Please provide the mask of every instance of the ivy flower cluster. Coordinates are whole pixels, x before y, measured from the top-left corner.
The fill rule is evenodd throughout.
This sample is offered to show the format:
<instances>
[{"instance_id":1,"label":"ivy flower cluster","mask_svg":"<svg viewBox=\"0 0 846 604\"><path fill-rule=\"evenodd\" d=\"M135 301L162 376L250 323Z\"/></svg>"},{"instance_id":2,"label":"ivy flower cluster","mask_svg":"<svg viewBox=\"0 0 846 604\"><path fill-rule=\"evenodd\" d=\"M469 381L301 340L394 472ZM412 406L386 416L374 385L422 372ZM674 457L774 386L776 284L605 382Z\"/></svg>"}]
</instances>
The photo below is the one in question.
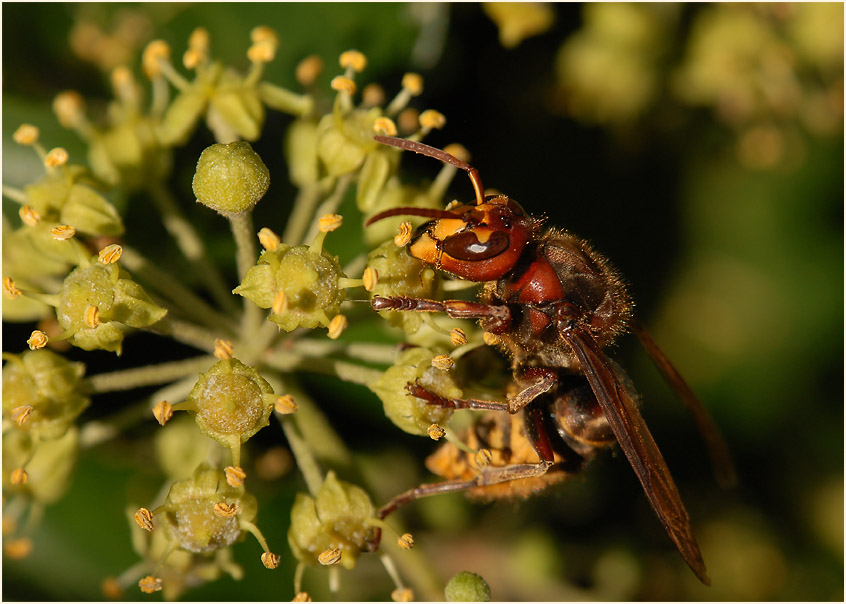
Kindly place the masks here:
<instances>
[{"instance_id":1,"label":"ivy flower cluster","mask_svg":"<svg viewBox=\"0 0 846 604\"><path fill-rule=\"evenodd\" d=\"M3 320L35 324L24 354L3 354L3 440L4 544L6 556L24 557L36 546L31 537L43 507L59 501L73 480L78 454L118 435L130 415L87 421L85 410L117 392L155 385L155 393L137 403L147 421L159 423L155 458L165 481L155 500L126 503L133 548L141 560L118 576L104 578L103 593L116 598L133 585L146 594L162 590L167 599L178 598L193 585L244 573L231 556L231 546L250 532L262 548L256 560L272 571L286 558L298 561L292 595L299 601L311 599L302 586L306 569L329 569L329 584L337 589L339 568L353 569L360 555L377 553L395 585L394 600L412 599L382 538L395 529L379 518L372 497L374 484L342 481L308 434L334 432L300 384L297 373L308 370L370 387L384 405L386 416L403 431L430 438L454 437L447 424L453 411L434 408L407 393L406 383L418 379L435 392L455 398L463 392L452 368L465 351L484 344L477 329L463 321L440 324L418 313L382 312L384 324L403 334L411 347L397 355L392 345L342 339L349 322L378 318L369 308L348 301L348 290L356 290L355 298L399 295L439 297L444 287L438 274L404 252L413 225L395 217L362 232L370 251L343 266L333 248L334 231L363 228L337 214L346 198L351 196L364 219L395 206L440 207L456 168L447 165L429 185L403 183L399 174L399 151L374 142L374 134L403 135L417 141L446 123L442 114L408 106L422 92L422 77L408 72L392 100L376 83L359 88L367 57L354 49L342 54L328 91L315 85L324 63L316 56L306 57L295 69L301 91L288 90L265 79L265 69L281 42L272 28L258 27L251 32L246 74L215 60L208 31L198 27L190 36L179 67L167 42L155 40L144 49L139 80L129 64L111 70L113 94L104 116L90 117L85 99L77 90L60 93L52 104L58 121L86 142L87 157L71 158L65 149L43 147L37 125L21 124L14 141L32 149L44 168L44 176L21 188L3 185L3 195L19 206L19 220L3 219ZM291 508L287 550L276 535L267 540L256 522L261 503L249 490L251 475L268 471L242 454L242 448L272 421L279 424L306 486ZM229 283L208 254L203 236L178 203L170 185L175 155L204 127L216 141L198 156L191 189L197 202L227 222L235 243L238 283ZM283 141L290 180L299 189L287 223L254 225L255 205L286 203L267 196L272 176L283 170L266 164L250 143L261 139L269 111L294 116ZM142 198L155 212L199 283L188 284L126 241L125 205ZM187 359L92 374L86 369L86 352L100 350L121 356L141 330L193 347L197 354ZM397 555L413 546L412 535L396 533ZM448 152L467 157L464 149L453 145Z\"/></svg>"}]
</instances>

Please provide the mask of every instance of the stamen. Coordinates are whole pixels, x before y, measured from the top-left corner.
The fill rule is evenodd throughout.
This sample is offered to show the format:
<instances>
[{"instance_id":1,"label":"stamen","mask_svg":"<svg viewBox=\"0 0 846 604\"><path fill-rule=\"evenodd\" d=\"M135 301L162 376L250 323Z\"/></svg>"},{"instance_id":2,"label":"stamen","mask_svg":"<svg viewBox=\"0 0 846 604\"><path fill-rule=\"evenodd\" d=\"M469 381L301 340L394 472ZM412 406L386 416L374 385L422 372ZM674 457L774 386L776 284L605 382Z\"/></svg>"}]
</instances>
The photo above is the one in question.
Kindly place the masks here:
<instances>
[{"instance_id":1,"label":"stamen","mask_svg":"<svg viewBox=\"0 0 846 604\"><path fill-rule=\"evenodd\" d=\"M224 470L228 484L233 487L241 487L244 485L244 481L246 477L246 473L240 466L227 466Z\"/></svg>"},{"instance_id":2,"label":"stamen","mask_svg":"<svg viewBox=\"0 0 846 604\"><path fill-rule=\"evenodd\" d=\"M98 261L103 264L111 264L117 262L121 257L123 249L121 245L117 244L111 244L101 249L98 255Z\"/></svg>"},{"instance_id":3,"label":"stamen","mask_svg":"<svg viewBox=\"0 0 846 604\"><path fill-rule=\"evenodd\" d=\"M348 326L348 320L343 314L338 314L330 321L327 334L330 339L338 339Z\"/></svg>"},{"instance_id":4,"label":"stamen","mask_svg":"<svg viewBox=\"0 0 846 604\"><path fill-rule=\"evenodd\" d=\"M41 220L41 216L35 209L28 205L23 205L19 211L19 215L23 223L29 226L36 226Z\"/></svg>"},{"instance_id":5,"label":"stamen","mask_svg":"<svg viewBox=\"0 0 846 604\"><path fill-rule=\"evenodd\" d=\"M273 231L267 227L263 227L258 233L258 239L263 248L269 251L277 249L281 242L281 238Z\"/></svg>"},{"instance_id":6,"label":"stamen","mask_svg":"<svg viewBox=\"0 0 846 604\"><path fill-rule=\"evenodd\" d=\"M135 514L134 517L136 524L141 528L149 532L151 532L154 528L152 520L153 517L151 512L146 508L141 506Z\"/></svg>"},{"instance_id":7,"label":"stamen","mask_svg":"<svg viewBox=\"0 0 846 604\"><path fill-rule=\"evenodd\" d=\"M152 412L154 416L160 425L163 426L172 418L174 411L174 406L165 400L162 400L153 407Z\"/></svg>"},{"instance_id":8,"label":"stamen","mask_svg":"<svg viewBox=\"0 0 846 604\"><path fill-rule=\"evenodd\" d=\"M45 155L44 162L45 166L49 168L54 168L66 164L69 158L68 152L63 148L57 147L51 150Z\"/></svg>"},{"instance_id":9,"label":"stamen","mask_svg":"<svg viewBox=\"0 0 846 604\"><path fill-rule=\"evenodd\" d=\"M223 360L228 359L232 359L234 350L232 342L226 339L216 338L214 342L214 351L213 353L216 358Z\"/></svg>"},{"instance_id":10,"label":"stamen","mask_svg":"<svg viewBox=\"0 0 846 604\"><path fill-rule=\"evenodd\" d=\"M359 51L355 50L349 50L341 53L339 60L340 66L345 69L350 68L354 71L359 73L363 71L368 63L365 55Z\"/></svg>"},{"instance_id":11,"label":"stamen","mask_svg":"<svg viewBox=\"0 0 846 604\"><path fill-rule=\"evenodd\" d=\"M317 55L309 55L298 63L295 70L295 78L302 86L307 87L312 85L319 76L323 69L324 65L323 59Z\"/></svg>"},{"instance_id":12,"label":"stamen","mask_svg":"<svg viewBox=\"0 0 846 604\"><path fill-rule=\"evenodd\" d=\"M431 439L436 441L445 436L446 432L443 427L439 426L437 423L433 423L428 427L427 432L428 435Z\"/></svg>"},{"instance_id":13,"label":"stamen","mask_svg":"<svg viewBox=\"0 0 846 604\"><path fill-rule=\"evenodd\" d=\"M329 549L321 553L318 557L319 563L325 566L331 566L337 564L341 561L342 555L341 551L337 548L332 548L334 549Z\"/></svg>"},{"instance_id":14,"label":"stamen","mask_svg":"<svg viewBox=\"0 0 846 604\"><path fill-rule=\"evenodd\" d=\"M13 140L18 144L25 146L29 146L34 144L38 141L40 133L39 129L35 126L30 124L22 124L15 132L13 135Z\"/></svg>"},{"instance_id":15,"label":"stamen","mask_svg":"<svg viewBox=\"0 0 846 604\"><path fill-rule=\"evenodd\" d=\"M43 348L47 345L49 339L47 335L44 331L38 330L34 330L31 335L27 341L28 346L32 350L37 350Z\"/></svg>"},{"instance_id":16,"label":"stamen","mask_svg":"<svg viewBox=\"0 0 846 604\"><path fill-rule=\"evenodd\" d=\"M404 221L399 225L397 234L394 238L394 243L399 247L405 247L411 240L413 230L410 222Z\"/></svg>"},{"instance_id":17,"label":"stamen","mask_svg":"<svg viewBox=\"0 0 846 604\"><path fill-rule=\"evenodd\" d=\"M275 404L275 411L281 415L288 415L294 413L299 409L292 395L287 394L278 397Z\"/></svg>"}]
</instances>

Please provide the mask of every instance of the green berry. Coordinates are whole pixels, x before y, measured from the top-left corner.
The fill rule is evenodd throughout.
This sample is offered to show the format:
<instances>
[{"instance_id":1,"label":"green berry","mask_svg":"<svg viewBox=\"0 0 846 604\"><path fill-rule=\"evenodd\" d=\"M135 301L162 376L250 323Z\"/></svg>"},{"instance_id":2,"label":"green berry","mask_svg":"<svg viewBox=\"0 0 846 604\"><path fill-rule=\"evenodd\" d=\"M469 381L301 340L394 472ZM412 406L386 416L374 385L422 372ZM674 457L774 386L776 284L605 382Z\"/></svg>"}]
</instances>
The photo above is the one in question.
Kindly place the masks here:
<instances>
[{"instance_id":1,"label":"green berry","mask_svg":"<svg viewBox=\"0 0 846 604\"><path fill-rule=\"evenodd\" d=\"M266 193L270 182L269 171L259 156L247 142L237 141L226 144L215 144L205 149L199 158L193 181L193 190L198 202L223 214L243 212L251 209Z\"/></svg>"}]
</instances>

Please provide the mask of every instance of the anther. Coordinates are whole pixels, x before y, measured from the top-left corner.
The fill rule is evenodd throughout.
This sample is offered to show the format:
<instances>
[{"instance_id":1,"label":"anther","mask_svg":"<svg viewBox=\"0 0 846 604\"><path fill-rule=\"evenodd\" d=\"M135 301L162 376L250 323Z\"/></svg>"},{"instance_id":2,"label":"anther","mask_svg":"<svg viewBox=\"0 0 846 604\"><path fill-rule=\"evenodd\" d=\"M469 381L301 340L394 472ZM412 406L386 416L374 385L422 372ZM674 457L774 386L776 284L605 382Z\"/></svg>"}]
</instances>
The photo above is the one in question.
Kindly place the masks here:
<instances>
[{"instance_id":1,"label":"anther","mask_svg":"<svg viewBox=\"0 0 846 604\"><path fill-rule=\"evenodd\" d=\"M33 405L24 405L13 408L10 413L11 418L20 428L26 422L30 415L33 409Z\"/></svg>"},{"instance_id":2,"label":"anther","mask_svg":"<svg viewBox=\"0 0 846 604\"><path fill-rule=\"evenodd\" d=\"M414 545L414 541L413 536L409 533L405 533L399 537L397 543L399 547L403 549L408 550L412 549Z\"/></svg>"},{"instance_id":3,"label":"anther","mask_svg":"<svg viewBox=\"0 0 846 604\"><path fill-rule=\"evenodd\" d=\"M166 400L162 400L153 407L152 412L154 416L160 425L163 426L172 418L174 412L173 405Z\"/></svg>"},{"instance_id":4,"label":"anther","mask_svg":"<svg viewBox=\"0 0 846 604\"><path fill-rule=\"evenodd\" d=\"M95 305L91 305L86 308L84 315L84 321L88 327L93 329L97 328L100 324L100 315L99 308Z\"/></svg>"},{"instance_id":5,"label":"anther","mask_svg":"<svg viewBox=\"0 0 846 604\"><path fill-rule=\"evenodd\" d=\"M276 41L266 40L262 40L250 46L247 53L248 59L253 63L267 63L273 60L277 47Z\"/></svg>"},{"instance_id":6,"label":"anther","mask_svg":"<svg viewBox=\"0 0 846 604\"><path fill-rule=\"evenodd\" d=\"M330 87L334 90L341 92L345 92L351 95L355 93L356 88L355 84L351 79L344 76L335 76L330 83Z\"/></svg>"},{"instance_id":7,"label":"anther","mask_svg":"<svg viewBox=\"0 0 846 604\"><path fill-rule=\"evenodd\" d=\"M215 357L222 360L227 359L232 359L234 351L232 341L220 338L216 338L214 342L214 351L213 353Z\"/></svg>"},{"instance_id":8,"label":"anther","mask_svg":"<svg viewBox=\"0 0 846 604\"><path fill-rule=\"evenodd\" d=\"M253 43L257 43L265 41L271 41L278 44L278 35L275 30L267 26L257 26L250 31L250 38Z\"/></svg>"},{"instance_id":9,"label":"anther","mask_svg":"<svg viewBox=\"0 0 846 604\"><path fill-rule=\"evenodd\" d=\"M74 237L76 233L75 228L69 225L60 225L51 229L50 233L54 239L62 241L70 239Z\"/></svg>"},{"instance_id":10,"label":"anther","mask_svg":"<svg viewBox=\"0 0 846 604\"><path fill-rule=\"evenodd\" d=\"M385 101L385 93L383 87L376 83L368 83L362 90L362 102L365 107L373 107L382 106Z\"/></svg>"},{"instance_id":11,"label":"anther","mask_svg":"<svg viewBox=\"0 0 846 604\"><path fill-rule=\"evenodd\" d=\"M188 42L189 49L190 48L197 51L204 52L208 50L210 45L210 36L208 30L203 27L197 27L191 32Z\"/></svg>"},{"instance_id":12,"label":"anther","mask_svg":"<svg viewBox=\"0 0 846 604\"><path fill-rule=\"evenodd\" d=\"M224 470L228 484L233 487L241 487L244 485L244 481L246 477L246 472L241 467L233 466L227 466Z\"/></svg>"},{"instance_id":13,"label":"anther","mask_svg":"<svg viewBox=\"0 0 846 604\"><path fill-rule=\"evenodd\" d=\"M484 467L490 464L492 460L492 455L491 450L484 448L478 450L475 456L475 461L478 467Z\"/></svg>"},{"instance_id":14,"label":"anther","mask_svg":"<svg viewBox=\"0 0 846 604\"><path fill-rule=\"evenodd\" d=\"M102 249L98 254L98 261L103 264L111 264L116 262L120 259L123 250L121 245L117 244L110 244Z\"/></svg>"},{"instance_id":15,"label":"anther","mask_svg":"<svg viewBox=\"0 0 846 604\"><path fill-rule=\"evenodd\" d=\"M31 334L27 341L28 346L32 350L37 350L45 347L48 343L49 339L46 333L40 330L34 330Z\"/></svg>"},{"instance_id":16,"label":"anther","mask_svg":"<svg viewBox=\"0 0 846 604\"><path fill-rule=\"evenodd\" d=\"M287 311L288 307L288 299L285 290L281 288L275 295L272 304L271 309L274 314L279 315L283 314Z\"/></svg>"},{"instance_id":17,"label":"anther","mask_svg":"<svg viewBox=\"0 0 846 604\"><path fill-rule=\"evenodd\" d=\"M324 63L322 58L317 55L309 55L298 63L295 70L295 79L303 86L311 86L323 70Z\"/></svg>"},{"instance_id":18,"label":"anther","mask_svg":"<svg viewBox=\"0 0 846 604\"><path fill-rule=\"evenodd\" d=\"M149 43L143 52L142 59L143 70L147 76L151 79L160 75L161 71L160 61L165 61L169 60L170 54L170 47L164 40L154 40Z\"/></svg>"},{"instance_id":19,"label":"anther","mask_svg":"<svg viewBox=\"0 0 846 604\"><path fill-rule=\"evenodd\" d=\"M277 249L281 242L280 238L274 231L264 226L258 233L258 239L263 248L269 251Z\"/></svg>"},{"instance_id":20,"label":"anther","mask_svg":"<svg viewBox=\"0 0 846 604\"><path fill-rule=\"evenodd\" d=\"M499 344L502 340L498 336L492 333L488 332L483 332L483 341L489 346L495 346Z\"/></svg>"},{"instance_id":21,"label":"anther","mask_svg":"<svg viewBox=\"0 0 846 604\"><path fill-rule=\"evenodd\" d=\"M384 117L379 117L374 122L373 129L377 134L389 136L396 136L398 132L395 123L390 118Z\"/></svg>"},{"instance_id":22,"label":"anther","mask_svg":"<svg viewBox=\"0 0 846 604\"><path fill-rule=\"evenodd\" d=\"M13 140L18 144L28 146L35 144L38 141L40 133L39 129L35 126L30 124L21 124L13 135Z\"/></svg>"},{"instance_id":23,"label":"anther","mask_svg":"<svg viewBox=\"0 0 846 604\"><path fill-rule=\"evenodd\" d=\"M264 566L269 569L275 569L278 567L281 560L281 556L272 552L268 551L261 554L261 560Z\"/></svg>"},{"instance_id":24,"label":"anther","mask_svg":"<svg viewBox=\"0 0 846 604\"><path fill-rule=\"evenodd\" d=\"M292 395L286 394L278 397L275 403L275 411L282 415L288 415L294 413L299 409Z\"/></svg>"},{"instance_id":25,"label":"anther","mask_svg":"<svg viewBox=\"0 0 846 604\"><path fill-rule=\"evenodd\" d=\"M338 214L325 214L319 218L318 225L318 229L322 232L327 233L338 229L343 224L343 217Z\"/></svg>"},{"instance_id":26,"label":"anther","mask_svg":"<svg viewBox=\"0 0 846 604\"><path fill-rule=\"evenodd\" d=\"M438 111L429 109L424 111L420 114L419 121L424 130L439 129L443 128L446 123L446 117Z\"/></svg>"},{"instance_id":27,"label":"anther","mask_svg":"<svg viewBox=\"0 0 846 604\"><path fill-rule=\"evenodd\" d=\"M443 150L447 153L464 162L469 162L471 158L469 151L462 145L458 143L453 143L446 146Z\"/></svg>"},{"instance_id":28,"label":"anther","mask_svg":"<svg viewBox=\"0 0 846 604\"><path fill-rule=\"evenodd\" d=\"M446 354L441 354L433 357L431 363L432 367L439 369L443 371L447 371L453 367L455 362L453 358Z\"/></svg>"},{"instance_id":29,"label":"anther","mask_svg":"<svg viewBox=\"0 0 846 604\"><path fill-rule=\"evenodd\" d=\"M85 101L81 94L75 91L65 91L58 94L55 98L52 105L53 110L62 126L68 128L74 128L84 121Z\"/></svg>"},{"instance_id":30,"label":"anther","mask_svg":"<svg viewBox=\"0 0 846 604\"><path fill-rule=\"evenodd\" d=\"M238 506L236 502L230 504L225 502L219 502L214 504L213 509L214 513L219 516L224 517L233 517L237 515L238 511Z\"/></svg>"},{"instance_id":31,"label":"anther","mask_svg":"<svg viewBox=\"0 0 846 604\"><path fill-rule=\"evenodd\" d=\"M419 74L410 72L403 75L401 84L403 88L407 89L413 96L417 96L421 94L423 90L423 78Z\"/></svg>"},{"instance_id":32,"label":"anther","mask_svg":"<svg viewBox=\"0 0 846 604\"><path fill-rule=\"evenodd\" d=\"M349 51L342 52L339 59L340 66L344 68L351 68L356 72L362 72L365 68L367 64L367 60L364 54L356 50L347 50Z\"/></svg>"},{"instance_id":33,"label":"anther","mask_svg":"<svg viewBox=\"0 0 846 604\"><path fill-rule=\"evenodd\" d=\"M451 341L454 346L459 346L463 345L467 343L467 337L465 333L461 328L455 328L450 331L450 337Z\"/></svg>"},{"instance_id":34,"label":"anther","mask_svg":"<svg viewBox=\"0 0 846 604\"><path fill-rule=\"evenodd\" d=\"M330 339L337 339L344 332L348 325L348 320L344 315L338 314L330 321L327 334Z\"/></svg>"},{"instance_id":35,"label":"anther","mask_svg":"<svg viewBox=\"0 0 846 604\"><path fill-rule=\"evenodd\" d=\"M419 119L420 112L416 108L410 107L400 112L397 119L399 130L405 134L412 133L418 130L420 124Z\"/></svg>"},{"instance_id":36,"label":"anther","mask_svg":"<svg viewBox=\"0 0 846 604\"><path fill-rule=\"evenodd\" d=\"M28 475L26 471L21 467L13 470L10 475L10 480L13 486L19 486L28 483Z\"/></svg>"},{"instance_id":37,"label":"anther","mask_svg":"<svg viewBox=\"0 0 846 604\"><path fill-rule=\"evenodd\" d=\"M446 432L443 428L436 423L433 423L428 427L427 432L428 435L431 439L436 441L445 436Z\"/></svg>"},{"instance_id":38,"label":"anther","mask_svg":"<svg viewBox=\"0 0 846 604\"><path fill-rule=\"evenodd\" d=\"M311 602L312 600L311 596L306 592L298 592L292 600L292 602Z\"/></svg>"},{"instance_id":39,"label":"anther","mask_svg":"<svg viewBox=\"0 0 846 604\"><path fill-rule=\"evenodd\" d=\"M151 532L154 528L152 520L153 518L152 514L149 509L142 507L135 513L134 517L136 524L141 528L149 532Z\"/></svg>"},{"instance_id":40,"label":"anther","mask_svg":"<svg viewBox=\"0 0 846 604\"><path fill-rule=\"evenodd\" d=\"M44 161L45 166L49 168L54 168L66 164L69 158L67 150L61 147L57 147L50 150L45 156Z\"/></svg>"},{"instance_id":41,"label":"anther","mask_svg":"<svg viewBox=\"0 0 846 604\"><path fill-rule=\"evenodd\" d=\"M21 296L22 293L20 289L17 288L14 281L10 277L6 276L7 277L3 277L3 292L6 298L11 299L16 299Z\"/></svg>"},{"instance_id":42,"label":"anther","mask_svg":"<svg viewBox=\"0 0 846 604\"><path fill-rule=\"evenodd\" d=\"M368 267L364 270L362 278L363 285L366 291L371 292L375 289L378 283L379 279L378 271L372 267Z\"/></svg>"},{"instance_id":43,"label":"anther","mask_svg":"<svg viewBox=\"0 0 846 604\"><path fill-rule=\"evenodd\" d=\"M150 594L161 590L163 586L162 579L157 577L151 576L147 576L138 581L139 589L144 593Z\"/></svg>"},{"instance_id":44,"label":"anther","mask_svg":"<svg viewBox=\"0 0 846 604\"><path fill-rule=\"evenodd\" d=\"M15 539L4 540L3 549L6 556L11 559L22 559L28 557L31 553L33 549L33 543L31 539L27 537L23 537Z\"/></svg>"},{"instance_id":45,"label":"anther","mask_svg":"<svg viewBox=\"0 0 846 604\"><path fill-rule=\"evenodd\" d=\"M394 238L394 243L399 247L405 247L411 240L413 228L410 222L404 221L399 225L397 234Z\"/></svg>"},{"instance_id":46,"label":"anther","mask_svg":"<svg viewBox=\"0 0 846 604\"><path fill-rule=\"evenodd\" d=\"M319 563L325 566L329 566L337 564L341 561L342 555L341 550L337 548L333 548L325 551L321 553L318 557Z\"/></svg>"},{"instance_id":47,"label":"anther","mask_svg":"<svg viewBox=\"0 0 846 604\"><path fill-rule=\"evenodd\" d=\"M414 596L413 591L409 588L405 587L401 587L396 589L392 591L391 596L393 601L398 602L411 602L414 600Z\"/></svg>"}]
</instances>

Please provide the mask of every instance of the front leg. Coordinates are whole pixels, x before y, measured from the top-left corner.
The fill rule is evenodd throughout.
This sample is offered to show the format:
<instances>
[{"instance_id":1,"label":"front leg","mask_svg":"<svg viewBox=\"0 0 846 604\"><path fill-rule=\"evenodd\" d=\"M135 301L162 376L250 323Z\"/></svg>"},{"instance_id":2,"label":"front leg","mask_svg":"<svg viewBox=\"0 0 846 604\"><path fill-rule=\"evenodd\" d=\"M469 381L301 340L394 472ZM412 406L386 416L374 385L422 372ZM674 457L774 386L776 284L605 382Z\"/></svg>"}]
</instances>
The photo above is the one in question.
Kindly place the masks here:
<instances>
[{"instance_id":1,"label":"front leg","mask_svg":"<svg viewBox=\"0 0 846 604\"><path fill-rule=\"evenodd\" d=\"M509 306L457 300L451 300L441 301L403 296L385 297L376 295L371 300L371 307L377 311L386 310L428 312L444 312L453 318L462 319L482 319L482 328L491 333L498 334L505 333L511 326L511 314Z\"/></svg>"}]
</instances>

